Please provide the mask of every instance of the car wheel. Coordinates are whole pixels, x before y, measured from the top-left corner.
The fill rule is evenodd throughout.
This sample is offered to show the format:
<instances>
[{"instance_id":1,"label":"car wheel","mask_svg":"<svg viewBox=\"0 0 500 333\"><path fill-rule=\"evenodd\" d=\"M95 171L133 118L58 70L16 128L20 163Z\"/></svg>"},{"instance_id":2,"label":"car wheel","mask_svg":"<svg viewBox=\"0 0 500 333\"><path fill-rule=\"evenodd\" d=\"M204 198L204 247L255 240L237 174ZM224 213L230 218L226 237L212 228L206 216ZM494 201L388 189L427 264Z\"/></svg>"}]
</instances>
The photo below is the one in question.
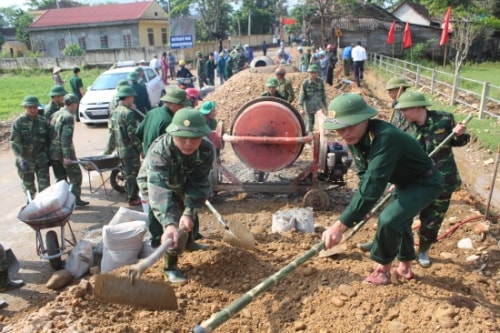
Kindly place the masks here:
<instances>
[{"instance_id":1,"label":"car wheel","mask_svg":"<svg viewBox=\"0 0 500 333\"><path fill-rule=\"evenodd\" d=\"M166 94L165 90L162 90L161 93L160 98L160 102L159 100L158 106L162 106L163 105L163 101L161 100L165 95Z\"/></svg>"}]
</instances>

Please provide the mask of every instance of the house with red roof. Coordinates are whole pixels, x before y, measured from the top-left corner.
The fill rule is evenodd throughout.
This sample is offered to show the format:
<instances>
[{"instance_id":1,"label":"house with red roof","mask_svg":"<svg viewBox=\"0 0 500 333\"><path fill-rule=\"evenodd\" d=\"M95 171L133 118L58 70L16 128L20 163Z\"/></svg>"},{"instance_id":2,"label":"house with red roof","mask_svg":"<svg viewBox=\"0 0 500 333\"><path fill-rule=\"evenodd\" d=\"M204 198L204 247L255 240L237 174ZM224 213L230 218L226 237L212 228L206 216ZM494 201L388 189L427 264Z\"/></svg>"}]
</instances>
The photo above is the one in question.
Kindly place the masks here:
<instances>
[{"instance_id":1,"label":"house with red roof","mask_svg":"<svg viewBox=\"0 0 500 333\"><path fill-rule=\"evenodd\" d=\"M168 41L168 16L159 4L155 1L134 2L136 3L112 4L46 10L32 23L29 29L30 38L33 51L42 53L50 57L62 57L64 48L69 44L73 43L78 45L85 50L117 49L167 45Z\"/></svg>"}]
</instances>

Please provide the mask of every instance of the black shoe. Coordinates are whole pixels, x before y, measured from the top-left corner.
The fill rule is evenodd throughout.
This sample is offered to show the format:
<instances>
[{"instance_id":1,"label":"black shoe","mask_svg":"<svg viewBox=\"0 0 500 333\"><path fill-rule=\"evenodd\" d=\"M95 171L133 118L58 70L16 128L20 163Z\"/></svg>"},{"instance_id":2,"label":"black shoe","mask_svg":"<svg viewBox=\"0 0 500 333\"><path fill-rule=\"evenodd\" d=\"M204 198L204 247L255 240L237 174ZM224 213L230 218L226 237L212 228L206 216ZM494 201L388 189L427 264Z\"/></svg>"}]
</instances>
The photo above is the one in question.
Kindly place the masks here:
<instances>
[{"instance_id":1,"label":"black shoe","mask_svg":"<svg viewBox=\"0 0 500 333\"><path fill-rule=\"evenodd\" d=\"M0 292L2 292L13 289L21 287L25 284L23 280L12 280L8 279L6 285L0 287Z\"/></svg>"},{"instance_id":2,"label":"black shoe","mask_svg":"<svg viewBox=\"0 0 500 333\"><path fill-rule=\"evenodd\" d=\"M81 207L84 206L89 205L89 202L88 201L84 201L80 199L77 199L75 203L77 207Z\"/></svg>"},{"instance_id":3,"label":"black shoe","mask_svg":"<svg viewBox=\"0 0 500 333\"><path fill-rule=\"evenodd\" d=\"M207 250L209 247L209 245L197 243L196 242L192 242L187 244L186 243L185 251L191 252L192 251L198 251Z\"/></svg>"}]
</instances>

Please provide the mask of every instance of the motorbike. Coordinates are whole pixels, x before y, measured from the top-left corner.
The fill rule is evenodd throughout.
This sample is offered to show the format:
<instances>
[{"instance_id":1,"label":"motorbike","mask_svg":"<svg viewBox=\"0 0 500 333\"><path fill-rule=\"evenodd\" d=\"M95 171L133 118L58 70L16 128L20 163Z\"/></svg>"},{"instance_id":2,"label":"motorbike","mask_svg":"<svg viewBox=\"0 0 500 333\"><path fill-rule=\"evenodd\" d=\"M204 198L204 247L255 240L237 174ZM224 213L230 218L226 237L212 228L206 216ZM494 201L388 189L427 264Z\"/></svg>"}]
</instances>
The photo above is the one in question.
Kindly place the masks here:
<instances>
[{"instance_id":1,"label":"motorbike","mask_svg":"<svg viewBox=\"0 0 500 333\"><path fill-rule=\"evenodd\" d=\"M193 88L194 88L194 82L196 82L196 78L194 75L193 77L187 78L179 78L181 77L176 78L176 79L178 83L178 87L182 89Z\"/></svg>"}]
</instances>

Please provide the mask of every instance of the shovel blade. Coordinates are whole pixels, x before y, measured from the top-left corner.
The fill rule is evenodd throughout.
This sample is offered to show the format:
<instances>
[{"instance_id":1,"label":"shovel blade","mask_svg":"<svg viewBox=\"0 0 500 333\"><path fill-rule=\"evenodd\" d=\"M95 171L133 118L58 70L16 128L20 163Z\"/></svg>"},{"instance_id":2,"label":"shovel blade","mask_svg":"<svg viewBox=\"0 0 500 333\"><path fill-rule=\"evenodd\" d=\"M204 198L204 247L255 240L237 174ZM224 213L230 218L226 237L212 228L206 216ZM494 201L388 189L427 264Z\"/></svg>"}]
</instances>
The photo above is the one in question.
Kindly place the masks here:
<instances>
[{"instance_id":1,"label":"shovel blade","mask_svg":"<svg viewBox=\"0 0 500 333\"><path fill-rule=\"evenodd\" d=\"M9 249L5 251L5 252L8 268L9 275L13 275L17 274L20 268L19 262L11 249Z\"/></svg>"},{"instance_id":2,"label":"shovel blade","mask_svg":"<svg viewBox=\"0 0 500 333\"><path fill-rule=\"evenodd\" d=\"M255 240L252 233L248 229L247 227L240 223L236 221L230 221L228 224L228 229L224 232L223 240L228 243L235 246L240 246L246 248L251 249L255 247Z\"/></svg>"},{"instance_id":3,"label":"shovel blade","mask_svg":"<svg viewBox=\"0 0 500 333\"><path fill-rule=\"evenodd\" d=\"M176 296L174 291L170 285L162 281L153 280L137 279L132 285L127 276L118 276L110 274L100 274L96 276L94 291L94 296L102 302L129 305L150 310L175 310L178 308Z\"/></svg>"},{"instance_id":4,"label":"shovel blade","mask_svg":"<svg viewBox=\"0 0 500 333\"><path fill-rule=\"evenodd\" d=\"M345 252L347 249L345 245L346 244L339 244L327 250L321 250L318 255L320 256L318 257L328 257Z\"/></svg>"}]
</instances>

